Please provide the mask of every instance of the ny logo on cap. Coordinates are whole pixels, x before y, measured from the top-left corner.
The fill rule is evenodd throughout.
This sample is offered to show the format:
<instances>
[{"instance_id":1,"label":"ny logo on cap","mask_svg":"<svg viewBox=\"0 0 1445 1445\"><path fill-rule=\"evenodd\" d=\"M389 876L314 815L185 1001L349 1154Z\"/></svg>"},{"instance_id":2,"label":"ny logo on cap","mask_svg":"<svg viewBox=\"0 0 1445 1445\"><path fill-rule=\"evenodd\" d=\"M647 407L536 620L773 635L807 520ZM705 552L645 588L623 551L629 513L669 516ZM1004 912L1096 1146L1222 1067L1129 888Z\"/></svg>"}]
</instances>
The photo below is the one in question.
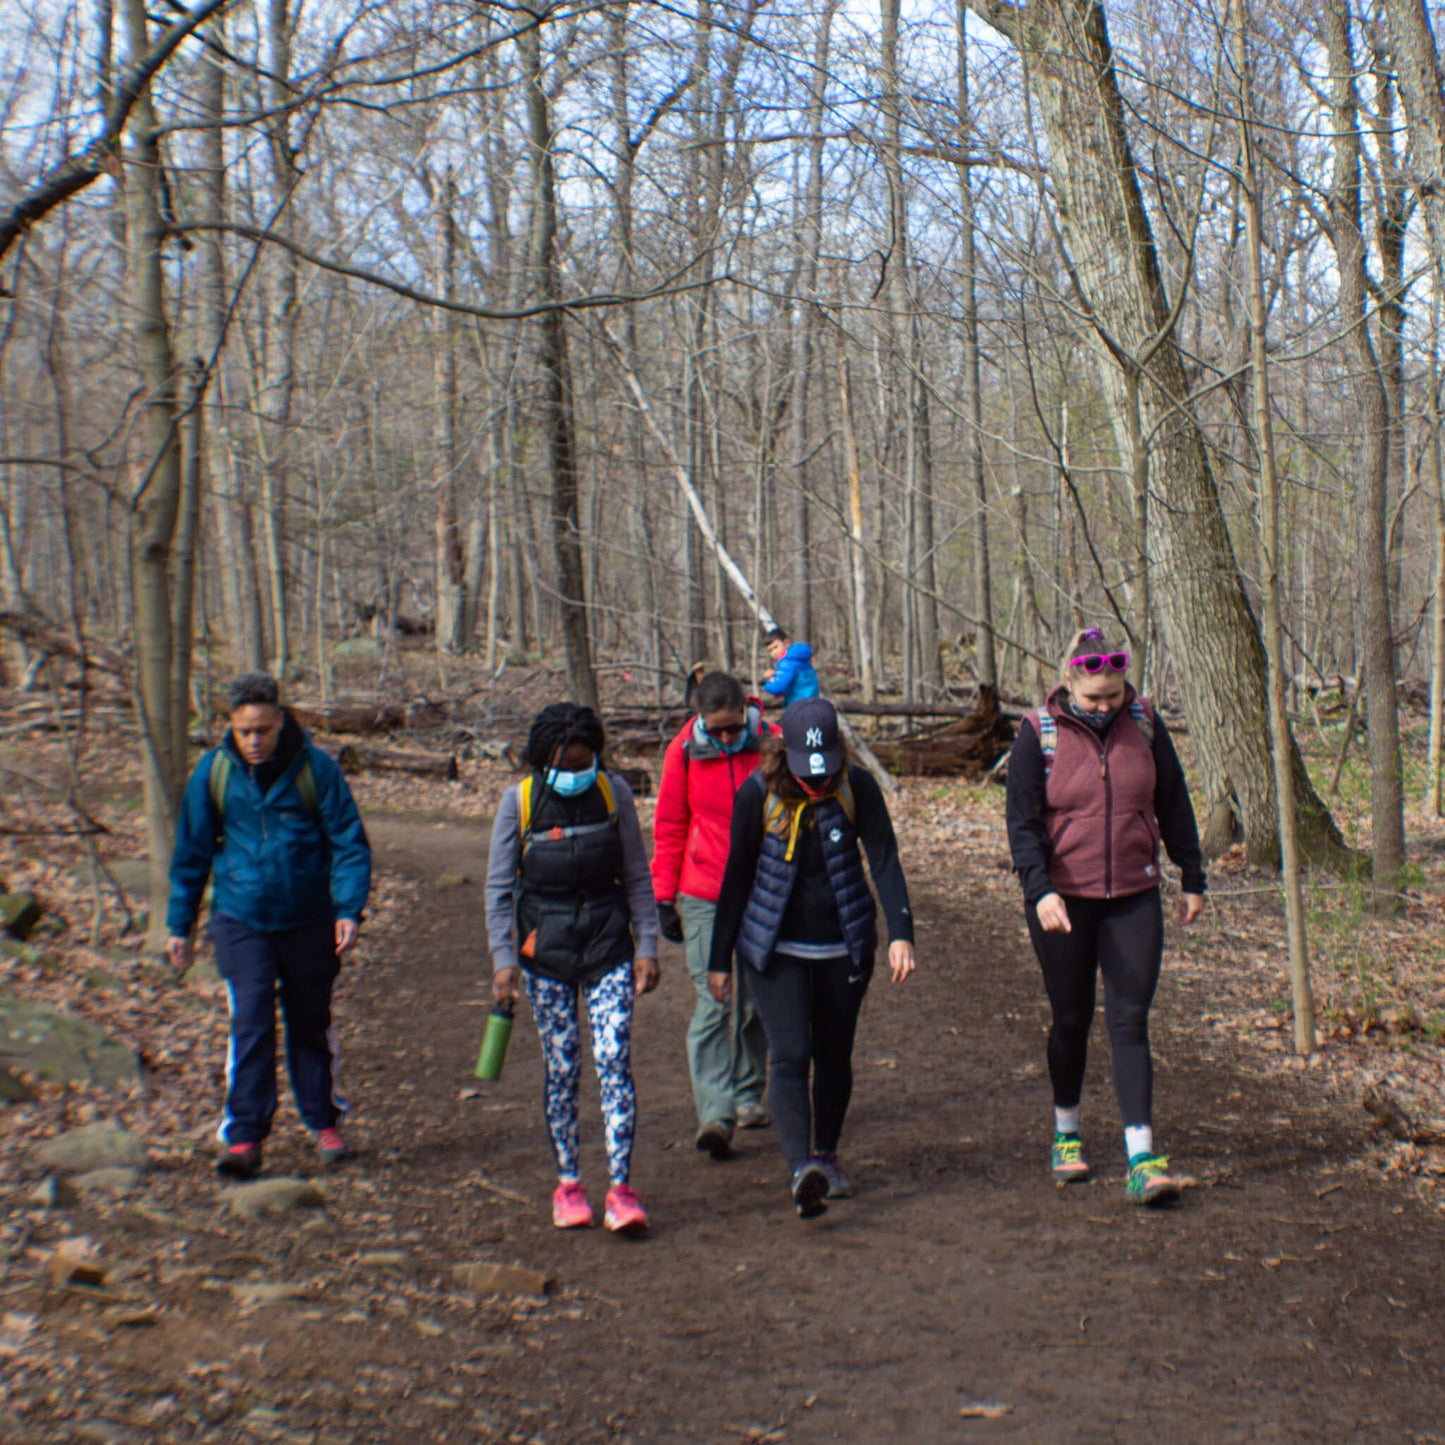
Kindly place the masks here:
<instances>
[{"instance_id":1,"label":"ny logo on cap","mask_svg":"<svg viewBox=\"0 0 1445 1445\"><path fill-rule=\"evenodd\" d=\"M810 748L823 748L823 730L819 727L812 727L807 730L805 737L805 747Z\"/></svg>"}]
</instances>

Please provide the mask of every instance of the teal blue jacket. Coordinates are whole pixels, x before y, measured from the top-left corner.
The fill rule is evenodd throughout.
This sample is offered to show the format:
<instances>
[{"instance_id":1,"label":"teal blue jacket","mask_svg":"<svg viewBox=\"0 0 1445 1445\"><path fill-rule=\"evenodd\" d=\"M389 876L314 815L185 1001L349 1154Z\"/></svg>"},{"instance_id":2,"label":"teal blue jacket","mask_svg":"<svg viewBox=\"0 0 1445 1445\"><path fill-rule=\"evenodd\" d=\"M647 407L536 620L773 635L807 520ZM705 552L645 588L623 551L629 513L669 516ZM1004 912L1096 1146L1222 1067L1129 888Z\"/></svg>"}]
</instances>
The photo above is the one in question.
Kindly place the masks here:
<instances>
[{"instance_id":1,"label":"teal blue jacket","mask_svg":"<svg viewBox=\"0 0 1445 1445\"><path fill-rule=\"evenodd\" d=\"M360 921L370 889L372 851L354 799L337 763L308 739L263 797L252 770L240 757L229 730L221 746L229 752L232 764L220 816L210 793L210 770L219 749L209 750L199 761L185 790L171 865L168 929L171 936L188 937L197 920L208 876L214 876L213 910L261 932L281 932L306 927L332 916ZM296 776L308 760L317 791L315 811L309 808L296 787Z\"/></svg>"}]
</instances>

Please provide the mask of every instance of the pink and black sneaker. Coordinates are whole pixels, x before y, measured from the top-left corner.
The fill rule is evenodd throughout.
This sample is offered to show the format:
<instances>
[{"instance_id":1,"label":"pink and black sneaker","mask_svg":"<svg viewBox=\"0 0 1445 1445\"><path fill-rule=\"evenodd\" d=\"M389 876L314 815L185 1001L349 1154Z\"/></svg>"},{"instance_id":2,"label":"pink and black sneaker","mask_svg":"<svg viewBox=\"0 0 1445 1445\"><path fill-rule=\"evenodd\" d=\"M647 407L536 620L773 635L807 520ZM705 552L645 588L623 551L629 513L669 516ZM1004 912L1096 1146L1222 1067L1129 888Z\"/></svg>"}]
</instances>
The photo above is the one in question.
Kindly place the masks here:
<instances>
[{"instance_id":1,"label":"pink and black sneaker","mask_svg":"<svg viewBox=\"0 0 1445 1445\"><path fill-rule=\"evenodd\" d=\"M322 1164L329 1167L338 1164L348 1157L350 1152L345 1140L339 1129L333 1127L319 1131L317 1138L318 1153Z\"/></svg>"},{"instance_id":2,"label":"pink and black sneaker","mask_svg":"<svg viewBox=\"0 0 1445 1445\"><path fill-rule=\"evenodd\" d=\"M262 1146L257 1142L230 1144L216 1163L217 1172L223 1177L240 1180L250 1180L260 1173L262 1165Z\"/></svg>"},{"instance_id":3,"label":"pink and black sneaker","mask_svg":"<svg viewBox=\"0 0 1445 1445\"><path fill-rule=\"evenodd\" d=\"M594 1222L593 1211L583 1185L580 1181L561 1181L553 1194L553 1225L560 1229L591 1228Z\"/></svg>"},{"instance_id":4,"label":"pink and black sneaker","mask_svg":"<svg viewBox=\"0 0 1445 1445\"><path fill-rule=\"evenodd\" d=\"M608 1230L618 1234L637 1235L645 1233L649 1227L649 1220L640 1200L630 1186L625 1184L615 1184L607 1194L605 1208L605 1225Z\"/></svg>"}]
</instances>

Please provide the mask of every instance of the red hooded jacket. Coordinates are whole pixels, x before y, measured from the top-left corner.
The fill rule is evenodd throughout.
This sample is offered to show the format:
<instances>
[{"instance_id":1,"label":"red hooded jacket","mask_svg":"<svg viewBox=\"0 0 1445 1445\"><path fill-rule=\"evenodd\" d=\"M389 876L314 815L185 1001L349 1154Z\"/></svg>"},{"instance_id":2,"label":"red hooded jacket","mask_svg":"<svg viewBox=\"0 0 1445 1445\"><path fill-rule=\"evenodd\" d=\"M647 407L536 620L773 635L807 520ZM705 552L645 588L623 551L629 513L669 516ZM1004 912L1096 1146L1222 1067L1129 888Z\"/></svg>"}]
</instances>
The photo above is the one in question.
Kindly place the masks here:
<instances>
[{"instance_id":1,"label":"red hooded jacket","mask_svg":"<svg viewBox=\"0 0 1445 1445\"><path fill-rule=\"evenodd\" d=\"M659 903L675 902L679 893L715 903L719 895L729 851L732 813L736 793L761 764L756 744L733 756L711 748L702 757L686 752L693 740L694 719L690 719L667 746L655 813L652 870L654 891ZM761 704L750 698L747 716L750 729L763 735L777 731L761 718Z\"/></svg>"}]
</instances>

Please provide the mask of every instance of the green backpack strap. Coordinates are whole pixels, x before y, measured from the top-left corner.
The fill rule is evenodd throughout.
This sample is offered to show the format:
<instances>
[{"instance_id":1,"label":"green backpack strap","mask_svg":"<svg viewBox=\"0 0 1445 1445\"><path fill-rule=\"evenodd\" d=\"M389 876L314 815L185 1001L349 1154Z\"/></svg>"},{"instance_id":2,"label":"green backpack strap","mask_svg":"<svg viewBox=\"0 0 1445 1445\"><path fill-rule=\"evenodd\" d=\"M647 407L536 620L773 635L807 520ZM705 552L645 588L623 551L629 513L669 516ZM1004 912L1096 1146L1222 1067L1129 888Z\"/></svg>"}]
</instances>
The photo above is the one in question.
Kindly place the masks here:
<instances>
[{"instance_id":1,"label":"green backpack strap","mask_svg":"<svg viewBox=\"0 0 1445 1445\"><path fill-rule=\"evenodd\" d=\"M223 747L215 750L208 777L208 791L219 820L224 824L225 800L230 778L234 769L234 760ZM319 793L311 763L309 746L294 779L295 786L304 808L312 818L320 817Z\"/></svg>"},{"instance_id":2,"label":"green backpack strap","mask_svg":"<svg viewBox=\"0 0 1445 1445\"><path fill-rule=\"evenodd\" d=\"M223 747L217 749L213 756L208 778L208 787L209 795L218 819L224 821L225 797L233 767L233 760Z\"/></svg>"}]
</instances>

